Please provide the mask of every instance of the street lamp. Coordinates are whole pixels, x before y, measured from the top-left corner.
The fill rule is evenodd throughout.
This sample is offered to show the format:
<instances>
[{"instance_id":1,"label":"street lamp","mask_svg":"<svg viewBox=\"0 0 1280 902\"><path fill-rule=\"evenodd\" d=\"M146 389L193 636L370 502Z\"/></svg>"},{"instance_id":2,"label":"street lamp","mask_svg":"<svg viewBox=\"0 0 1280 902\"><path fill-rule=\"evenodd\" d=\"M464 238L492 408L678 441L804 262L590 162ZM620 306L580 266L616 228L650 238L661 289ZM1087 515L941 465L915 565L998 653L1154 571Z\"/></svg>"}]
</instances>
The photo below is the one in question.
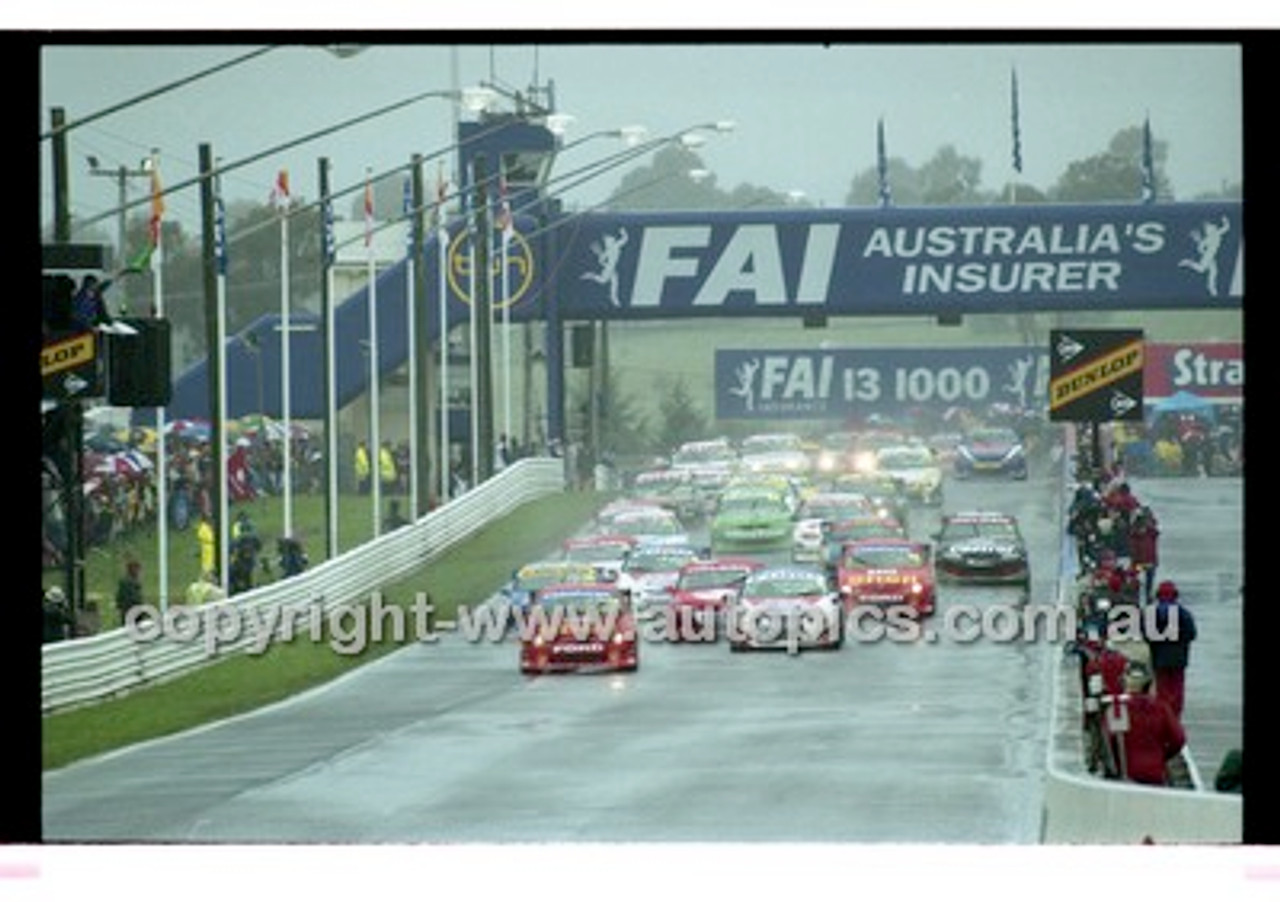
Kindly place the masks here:
<instances>
[{"instance_id":1,"label":"street lamp","mask_svg":"<svg viewBox=\"0 0 1280 902\"><path fill-rule=\"evenodd\" d=\"M117 241L115 258L115 269L123 268L125 259L126 219L126 210L128 203L128 181L132 178L150 178L153 168L153 159L159 152L152 148L151 155L142 159L137 169L131 169L122 164L117 167L103 167L96 156L88 155L86 159L89 166L89 176L108 177L116 180L118 193L117 218Z\"/></svg>"}]
</instances>

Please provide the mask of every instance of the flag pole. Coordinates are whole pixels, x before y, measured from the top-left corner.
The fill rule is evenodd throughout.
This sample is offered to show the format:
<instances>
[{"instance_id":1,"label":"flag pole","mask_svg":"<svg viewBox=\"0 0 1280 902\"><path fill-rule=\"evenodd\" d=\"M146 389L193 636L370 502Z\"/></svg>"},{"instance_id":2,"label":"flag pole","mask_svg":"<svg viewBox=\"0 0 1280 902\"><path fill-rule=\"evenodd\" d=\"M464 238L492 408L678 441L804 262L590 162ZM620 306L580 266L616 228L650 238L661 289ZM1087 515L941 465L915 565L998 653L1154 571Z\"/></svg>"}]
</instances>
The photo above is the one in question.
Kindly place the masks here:
<instances>
[{"instance_id":1,"label":"flag pole","mask_svg":"<svg viewBox=\"0 0 1280 902\"><path fill-rule=\"evenodd\" d=\"M165 406L156 409L156 437L158 486L157 490L158 582L158 594L159 607L162 613L167 611L169 591L168 544L168 475L167 444L165 430ZM164 308L162 270L163 266L163 254L162 225L154 197L152 211L152 237L155 249L151 259L153 306L153 315L157 318L164 318ZM158 172L158 153L152 153L153 192L157 186Z\"/></svg>"},{"instance_id":2,"label":"flag pole","mask_svg":"<svg viewBox=\"0 0 1280 902\"><path fill-rule=\"evenodd\" d=\"M501 237L502 304L504 405L503 416L503 433L508 454L511 438L511 364L510 329L510 287L508 267L509 244L513 228L512 215L504 175L501 181L503 227Z\"/></svg>"},{"instance_id":3,"label":"flag pole","mask_svg":"<svg viewBox=\"0 0 1280 902\"><path fill-rule=\"evenodd\" d=\"M469 486L475 486L479 471L479 412L477 403L478 389L478 351L476 306L477 302L476 245L479 237L476 233L476 222L473 209L468 215L467 227L469 235L468 249L469 259L468 267L469 275L469 423L470 477L468 481Z\"/></svg>"},{"instance_id":4,"label":"flag pole","mask_svg":"<svg viewBox=\"0 0 1280 902\"><path fill-rule=\"evenodd\" d=\"M219 522L221 530L226 531L229 523L229 482L226 422L227 416L226 325L226 259L225 214L219 177L215 182L216 239L217 243L216 289L216 342L220 352L217 356L218 409L216 414L219 427L217 431L218 445L215 451L218 462L219 498ZM229 595L229 550L227 538L224 534L219 544L218 581L224 593Z\"/></svg>"},{"instance_id":5,"label":"flag pole","mask_svg":"<svg viewBox=\"0 0 1280 902\"><path fill-rule=\"evenodd\" d=\"M440 353L440 425L441 437L439 454L440 483L440 500L443 505L451 498L451 467L452 461L450 429L449 382L449 348L448 335L449 329L447 309L448 291L447 269L449 236L443 206L444 194L446 182L443 177L443 161L440 161L437 182L436 221L437 231L439 327L438 338Z\"/></svg>"},{"instance_id":6,"label":"flag pole","mask_svg":"<svg viewBox=\"0 0 1280 902\"><path fill-rule=\"evenodd\" d=\"M415 262L414 248L416 243L414 212L411 177L406 176L404 183L404 211L408 234L406 245L406 315L408 354L408 375L409 439L410 448L409 467L410 520L416 521L419 515L418 505L419 491L417 391L417 377L418 369L416 333Z\"/></svg>"},{"instance_id":7,"label":"flag pole","mask_svg":"<svg viewBox=\"0 0 1280 902\"><path fill-rule=\"evenodd\" d=\"M279 203L281 247L280 252L281 288L280 300L281 318L281 416L283 423L283 464L282 469L283 487L283 532L286 537L293 538L292 484L291 399L291 320L289 285L289 250L288 209L290 200L286 170L281 170L279 183L282 191Z\"/></svg>"},{"instance_id":8,"label":"flag pole","mask_svg":"<svg viewBox=\"0 0 1280 902\"><path fill-rule=\"evenodd\" d=\"M370 410L372 507L374 537L381 535L381 457L379 373L378 348L376 276L372 236L373 201L371 178L372 170L367 167L365 191L365 235L367 278L369 349Z\"/></svg>"},{"instance_id":9,"label":"flag pole","mask_svg":"<svg viewBox=\"0 0 1280 902\"><path fill-rule=\"evenodd\" d=\"M322 156L318 162L319 185L322 202L322 216L323 242L322 254L324 283L322 300L325 319L325 347L326 411L325 428L326 450L326 493L328 558L338 556L338 426L336 380L336 313L334 301L334 263L335 249L329 181L329 159Z\"/></svg>"}]
</instances>

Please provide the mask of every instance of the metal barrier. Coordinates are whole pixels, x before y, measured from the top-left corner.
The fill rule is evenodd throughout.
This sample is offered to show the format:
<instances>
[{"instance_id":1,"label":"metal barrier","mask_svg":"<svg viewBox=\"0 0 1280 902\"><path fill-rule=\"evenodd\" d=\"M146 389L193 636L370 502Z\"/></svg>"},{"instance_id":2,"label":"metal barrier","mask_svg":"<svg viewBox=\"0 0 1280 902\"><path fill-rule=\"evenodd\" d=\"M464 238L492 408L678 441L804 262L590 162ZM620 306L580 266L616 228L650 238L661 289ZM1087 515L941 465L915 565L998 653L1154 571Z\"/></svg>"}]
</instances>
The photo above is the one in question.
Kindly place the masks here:
<instances>
[{"instance_id":1,"label":"metal barrier","mask_svg":"<svg viewBox=\"0 0 1280 902\"><path fill-rule=\"evenodd\" d=\"M1089 773L1084 765L1084 737L1080 726L1083 701L1076 672L1079 665L1066 657L1054 666L1041 841L1047 844L1084 843L1094 844L1161 843L1239 843L1242 839L1243 827L1242 796L1206 791L1190 756L1185 754L1196 790L1155 787L1100 778ZM1075 463L1075 431L1068 425L1063 456L1063 500L1069 495ZM1059 581L1058 604L1075 604L1066 570L1071 561L1065 555Z\"/></svg>"},{"instance_id":2,"label":"metal barrier","mask_svg":"<svg viewBox=\"0 0 1280 902\"><path fill-rule=\"evenodd\" d=\"M188 673L231 654L247 651L264 639L243 626L248 623L293 624L295 614L303 609L327 614L340 607L363 603L381 586L409 574L524 503L564 490L564 465L561 459L541 458L520 460L489 480L410 524L296 575L223 600L196 607L173 605L169 610L171 628L155 638L142 639L124 627L90 637L46 644L42 648L42 711L48 713L109 698L132 689ZM187 636L187 630L198 628L198 635Z\"/></svg>"}]
</instances>

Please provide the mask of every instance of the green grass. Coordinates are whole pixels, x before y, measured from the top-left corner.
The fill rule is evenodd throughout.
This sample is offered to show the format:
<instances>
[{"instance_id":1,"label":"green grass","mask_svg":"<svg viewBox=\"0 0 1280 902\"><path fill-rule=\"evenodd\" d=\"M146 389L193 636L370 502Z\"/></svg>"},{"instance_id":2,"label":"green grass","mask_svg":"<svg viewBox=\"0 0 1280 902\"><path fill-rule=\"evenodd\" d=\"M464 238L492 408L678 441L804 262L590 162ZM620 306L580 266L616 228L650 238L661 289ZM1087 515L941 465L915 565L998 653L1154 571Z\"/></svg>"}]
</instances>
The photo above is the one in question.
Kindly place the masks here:
<instances>
[{"instance_id":1,"label":"green grass","mask_svg":"<svg viewBox=\"0 0 1280 902\"><path fill-rule=\"evenodd\" d=\"M237 655L181 677L110 700L43 718L42 741L43 768L51 769L122 746L165 735L266 705L317 685L400 647L391 636L379 643L370 642L360 654L342 655L329 645L300 639L277 644L261 655ZM550 553L561 540L576 531L600 505L602 497L594 492L558 494L525 505L409 576L380 587L385 602L408 606L419 591L430 593L438 618L452 617L459 604L476 604L497 589L517 566Z\"/></svg>"}]
</instances>

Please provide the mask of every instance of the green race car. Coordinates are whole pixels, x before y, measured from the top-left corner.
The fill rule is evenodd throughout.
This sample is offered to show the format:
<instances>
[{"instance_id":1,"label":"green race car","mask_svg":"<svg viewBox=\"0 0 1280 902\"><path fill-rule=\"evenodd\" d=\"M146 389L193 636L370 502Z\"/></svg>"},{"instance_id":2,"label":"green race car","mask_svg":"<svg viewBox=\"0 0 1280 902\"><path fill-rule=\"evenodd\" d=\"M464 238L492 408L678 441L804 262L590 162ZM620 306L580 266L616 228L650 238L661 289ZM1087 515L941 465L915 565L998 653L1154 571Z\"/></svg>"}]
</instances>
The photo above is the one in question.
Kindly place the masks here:
<instances>
[{"instance_id":1,"label":"green race car","mask_svg":"<svg viewBox=\"0 0 1280 902\"><path fill-rule=\"evenodd\" d=\"M793 513L785 498L778 493L766 491L728 492L721 498L711 522L710 537L713 554L728 551L752 551L790 548L793 528Z\"/></svg>"}]
</instances>

